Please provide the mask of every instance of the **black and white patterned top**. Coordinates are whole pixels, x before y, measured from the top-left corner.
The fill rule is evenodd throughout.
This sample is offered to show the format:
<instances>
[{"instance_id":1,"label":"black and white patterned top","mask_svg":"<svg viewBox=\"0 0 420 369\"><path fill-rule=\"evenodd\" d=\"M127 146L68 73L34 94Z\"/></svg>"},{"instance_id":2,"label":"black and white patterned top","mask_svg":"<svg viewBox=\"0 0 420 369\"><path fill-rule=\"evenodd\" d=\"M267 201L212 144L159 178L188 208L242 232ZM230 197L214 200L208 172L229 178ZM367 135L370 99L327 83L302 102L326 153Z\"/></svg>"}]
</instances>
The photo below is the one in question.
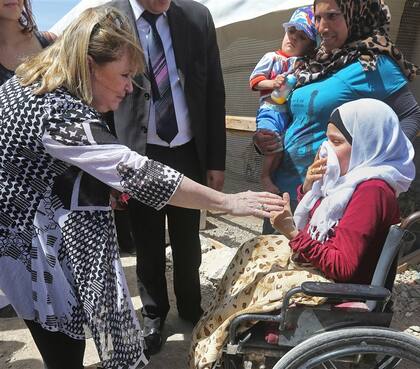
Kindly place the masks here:
<instances>
[{"instance_id":1,"label":"black and white patterned top","mask_svg":"<svg viewBox=\"0 0 420 369\"><path fill-rule=\"evenodd\" d=\"M62 89L40 96L33 95L30 88L22 88L15 77L0 87L0 286L22 319L36 320L45 329L62 332L76 339L84 339L86 328L92 333L104 368L134 368L146 364L138 322L131 301L119 258L111 209L109 205L109 188L113 187L159 210L166 204L182 180L182 175L173 169L141 156L120 144L109 131L97 112Z\"/></svg>"}]
</instances>

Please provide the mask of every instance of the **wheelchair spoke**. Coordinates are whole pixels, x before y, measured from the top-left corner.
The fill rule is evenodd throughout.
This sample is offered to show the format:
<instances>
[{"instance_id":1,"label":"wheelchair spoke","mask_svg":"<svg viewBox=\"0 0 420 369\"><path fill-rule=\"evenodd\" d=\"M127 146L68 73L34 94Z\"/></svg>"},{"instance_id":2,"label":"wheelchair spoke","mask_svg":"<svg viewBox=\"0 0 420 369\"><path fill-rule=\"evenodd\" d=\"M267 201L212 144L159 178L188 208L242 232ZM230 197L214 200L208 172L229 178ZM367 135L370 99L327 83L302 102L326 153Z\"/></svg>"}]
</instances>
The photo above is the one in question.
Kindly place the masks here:
<instances>
[{"instance_id":1,"label":"wheelchair spoke","mask_svg":"<svg viewBox=\"0 0 420 369\"><path fill-rule=\"evenodd\" d=\"M285 354L272 369L397 369L409 369L420 368L420 341L414 337L405 333L393 331L389 329L357 327L322 333L308 339Z\"/></svg>"},{"instance_id":2,"label":"wheelchair spoke","mask_svg":"<svg viewBox=\"0 0 420 369\"><path fill-rule=\"evenodd\" d=\"M325 363L322 363L323 369L338 369L338 367L331 361L329 361Z\"/></svg>"},{"instance_id":3,"label":"wheelchair spoke","mask_svg":"<svg viewBox=\"0 0 420 369\"><path fill-rule=\"evenodd\" d=\"M397 367L402 360L403 359L392 356L386 356L381 360L375 368L376 369L392 369L397 368Z\"/></svg>"}]
</instances>

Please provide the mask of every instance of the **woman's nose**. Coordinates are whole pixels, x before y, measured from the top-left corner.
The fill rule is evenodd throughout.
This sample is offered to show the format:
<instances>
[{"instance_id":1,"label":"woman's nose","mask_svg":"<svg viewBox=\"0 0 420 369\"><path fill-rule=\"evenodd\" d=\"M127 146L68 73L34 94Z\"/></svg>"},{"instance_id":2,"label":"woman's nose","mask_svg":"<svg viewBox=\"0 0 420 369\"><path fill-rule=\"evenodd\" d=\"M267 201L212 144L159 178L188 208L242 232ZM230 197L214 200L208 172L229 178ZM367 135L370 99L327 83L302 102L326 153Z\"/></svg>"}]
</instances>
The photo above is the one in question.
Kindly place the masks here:
<instances>
[{"instance_id":1,"label":"woman's nose","mask_svg":"<svg viewBox=\"0 0 420 369\"><path fill-rule=\"evenodd\" d=\"M318 33L322 34L324 32L328 30L328 23L324 17L320 17L320 18L316 25L316 30L317 28Z\"/></svg>"}]
</instances>

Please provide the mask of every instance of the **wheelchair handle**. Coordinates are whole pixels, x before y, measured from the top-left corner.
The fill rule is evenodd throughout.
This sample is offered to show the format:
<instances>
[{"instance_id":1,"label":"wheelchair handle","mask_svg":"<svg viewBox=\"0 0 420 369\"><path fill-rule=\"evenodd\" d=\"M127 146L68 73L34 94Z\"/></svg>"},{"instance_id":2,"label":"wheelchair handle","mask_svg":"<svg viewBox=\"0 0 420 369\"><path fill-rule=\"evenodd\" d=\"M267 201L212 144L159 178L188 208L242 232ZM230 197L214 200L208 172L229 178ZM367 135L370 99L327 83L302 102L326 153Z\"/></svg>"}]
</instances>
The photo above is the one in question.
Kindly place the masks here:
<instances>
[{"instance_id":1,"label":"wheelchair handle","mask_svg":"<svg viewBox=\"0 0 420 369\"><path fill-rule=\"evenodd\" d=\"M411 214L404 219L402 221L400 227L401 228L405 230L406 228L407 230L414 224L420 222L420 211L418 211Z\"/></svg>"}]
</instances>

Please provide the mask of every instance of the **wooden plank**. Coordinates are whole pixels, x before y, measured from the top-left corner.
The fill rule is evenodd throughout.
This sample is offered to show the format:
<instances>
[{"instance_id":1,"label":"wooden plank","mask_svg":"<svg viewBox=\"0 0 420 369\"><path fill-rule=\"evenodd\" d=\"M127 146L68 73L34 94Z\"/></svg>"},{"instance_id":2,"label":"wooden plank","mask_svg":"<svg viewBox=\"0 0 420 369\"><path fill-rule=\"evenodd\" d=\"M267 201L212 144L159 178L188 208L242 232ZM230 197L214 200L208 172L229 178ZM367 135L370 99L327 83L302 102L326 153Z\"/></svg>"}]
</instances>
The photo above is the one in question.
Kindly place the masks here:
<instances>
[{"instance_id":1,"label":"wooden plank","mask_svg":"<svg viewBox=\"0 0 420 369\"><path fill-rule=\"evenodd\" d=\"M226 118L226 129L234 131L253 132L255 132L256 128L256 124L255 119L254 117L236 116L227 115ZM420 137L420 131L418 131L416 135Z\"/></svg>"},{"instance_id":2,"label":"wooden plank","mask_svg":"<svg viewBox=\"0 0 420 369\"><path fill-rule=\"evenodd\" d=\"M226 128L232 130L251 132L255 132L256 128L256 124L255 119L254 117L232 116L228 115L226 117Z\"/></svg>"},{"instance_id":3,"label":"wooden plank","mask_svg":"<svg viewBox=\"0 0 420 369\"><path fill-rule=\"evenodd\" d=\"M407 270L410 265L415 265L419 263L420 263L420 250L417 250L413 252L407 255L406 255L400 259L398 269L397 268L398 273L400 273L406 270Z\"/></svg>"}]
</instances>

